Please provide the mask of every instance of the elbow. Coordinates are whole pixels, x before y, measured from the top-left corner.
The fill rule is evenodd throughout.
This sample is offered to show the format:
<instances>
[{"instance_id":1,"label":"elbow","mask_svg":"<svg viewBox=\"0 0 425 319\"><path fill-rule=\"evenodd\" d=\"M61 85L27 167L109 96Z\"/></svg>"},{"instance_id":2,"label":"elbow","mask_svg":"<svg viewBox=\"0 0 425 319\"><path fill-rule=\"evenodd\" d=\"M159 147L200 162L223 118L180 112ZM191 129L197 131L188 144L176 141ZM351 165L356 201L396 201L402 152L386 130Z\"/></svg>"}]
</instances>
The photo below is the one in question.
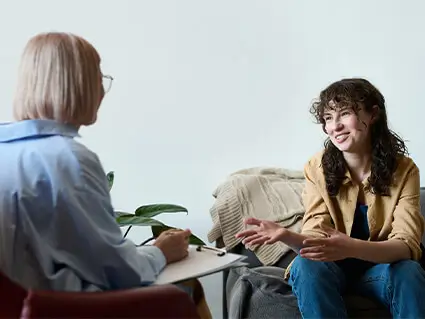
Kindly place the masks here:
<instances>
[{"instance_id":1,"label":"elbow","mask_svg":"<svg viewBox=\"0 0 425 319\"><path fill-rule=\"evenodd\" d=\"M320 229L304 229L301 231L301 235L302 235L309 238L328 238L327 233Z\"/></svg>"},{"instance_id":2,"label":"elbow","mask_svg":"<svg viewBox=\"0 0 425 319\"><path fill-rule=\"evenodd\" d=\"M420 244L416 244L416 242L414 245L410 245L409 248L409 258L413 260L418 261L421 259L422 255L422 250L420 246Z\"/></svg>"},{"instance_id":3,"label":"elbow","mask_svg":"<svg viewBox=\"0 0 425 319\"><path fill-rule=\"evenodd\" d=\"M397 240L400 244L401 249L400 250L400 259L403 260L409 259L413 260L418 261L421 259L422 254L422 250L420 246L420 243L412 238L408 237L403 237L405 238L392 238L392 240Z\"/></svg>"}]
</instances>

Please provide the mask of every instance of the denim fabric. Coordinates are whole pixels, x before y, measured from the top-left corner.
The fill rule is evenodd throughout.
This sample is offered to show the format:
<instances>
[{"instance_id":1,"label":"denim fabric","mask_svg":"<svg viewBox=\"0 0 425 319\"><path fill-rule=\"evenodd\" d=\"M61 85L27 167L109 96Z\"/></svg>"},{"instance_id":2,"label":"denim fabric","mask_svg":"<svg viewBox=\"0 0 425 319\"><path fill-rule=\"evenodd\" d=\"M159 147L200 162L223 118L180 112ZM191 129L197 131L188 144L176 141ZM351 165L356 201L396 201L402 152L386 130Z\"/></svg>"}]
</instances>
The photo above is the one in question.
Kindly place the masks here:
<instances>
[{"instance_id":1,"label":"denim fabric","mask_svg":"<svg viewBox=\"0 0 425 319\"><path fill-rule=\"evenodd\" d=\"M292 266L289 281L293 292L297 298L299 308L303 318L347 318L347 312L342 295L349 289L359 294L379 301L387 307L392 314L393 318L425 318L425 303L423 299L425 292L425 272L417 261L405 260L390 264L382 264L372 265L361 274L354 274L346 269L344 263L330 262L317 262L297 256Z\"/></svg>"}]
</instances>

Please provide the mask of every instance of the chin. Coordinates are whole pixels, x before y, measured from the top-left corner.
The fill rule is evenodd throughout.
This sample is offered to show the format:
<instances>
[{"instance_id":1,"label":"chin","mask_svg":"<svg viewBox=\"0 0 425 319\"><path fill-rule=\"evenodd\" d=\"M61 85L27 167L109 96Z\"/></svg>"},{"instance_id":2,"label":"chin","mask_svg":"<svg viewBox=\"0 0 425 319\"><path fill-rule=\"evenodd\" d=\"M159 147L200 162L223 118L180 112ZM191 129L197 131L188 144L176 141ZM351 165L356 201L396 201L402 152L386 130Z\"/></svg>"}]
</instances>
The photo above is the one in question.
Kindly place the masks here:
<instances>
[{"instance_id":1,"label":"chin","mask_svg":"<svg viewBox=\"0 0 425 319\"><path fill-rule=\"evenodd\" d=\"M336 142L332 141L332 142L336 148L342 152L352 152L353 150L353 149L352 145L343 143L344 144L340 144Z\"/></svg>"}]
</instances>

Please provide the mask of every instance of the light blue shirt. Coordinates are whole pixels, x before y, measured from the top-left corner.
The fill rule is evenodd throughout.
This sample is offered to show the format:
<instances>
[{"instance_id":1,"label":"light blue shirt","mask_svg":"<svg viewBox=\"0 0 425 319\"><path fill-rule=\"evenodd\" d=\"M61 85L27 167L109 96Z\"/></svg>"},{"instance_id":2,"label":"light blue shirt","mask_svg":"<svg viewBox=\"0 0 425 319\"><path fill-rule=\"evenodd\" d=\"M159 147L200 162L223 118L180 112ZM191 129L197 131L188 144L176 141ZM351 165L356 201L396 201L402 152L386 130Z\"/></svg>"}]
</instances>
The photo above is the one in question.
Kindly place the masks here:
<instances>
[{"instance_id":1,"label":"light blue shirt","mask_svg":"<svg viewBox=\"0 0 425 319\"><path fill-rule=\"evenodd\" d=\"M74 139L78 134L77 128L48 120L29 120L0 125L0 269L7 275L27 288L79 291L107 290L134 287L151 284L166 264L166 260L161 250L154 246L136 248L132 242L123 238L121 231L115 220L105 173L97 156L91 151Z\"/></svg>"}]
</instances>

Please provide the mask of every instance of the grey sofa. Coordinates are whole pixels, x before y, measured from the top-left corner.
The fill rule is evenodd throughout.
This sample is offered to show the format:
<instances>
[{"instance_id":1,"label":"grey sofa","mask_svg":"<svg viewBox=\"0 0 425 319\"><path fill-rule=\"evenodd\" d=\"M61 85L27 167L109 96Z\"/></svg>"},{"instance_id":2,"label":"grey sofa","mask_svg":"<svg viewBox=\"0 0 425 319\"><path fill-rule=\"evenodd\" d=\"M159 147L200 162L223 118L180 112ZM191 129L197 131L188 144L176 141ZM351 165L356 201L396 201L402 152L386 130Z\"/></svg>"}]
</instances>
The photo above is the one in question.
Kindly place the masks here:
<instances>
[{"instance_id":1,"label":"grey sofa","mask_svg":"<svg viewBox=\"0 0 425 319\"><path fill-rule=\"evenodd\" d=\"M273 267L269 267L264 274L264 268L252 251L246 249L241 243L230 252L246 255L248 266L244 269L233 269L223 272L223 319L229 318L229 303L232 303L233 309L238 308L236 312L234 310L230 319L243 318L266 318L270 317L293 318L302 318L298 309L296 297L292 293L290 286L284 283L280 284L282 287L276 288L277 283L275 279L274 287L265 283L266 273L269 274L279 270L278 274L282 273L280 268L286 268L296 255L293 251L284 256ZM373 300L367 299L361 296L348 293L344 297L346 304L349 317L354 318L391 318L389 311L380 304ZM230 293L236 284L240 286L242 280L249 287L242 290L254 294L254 291L259 291L263 290L263 295L260 305L249 305L250 300L249 297L244 304L242 296L236 298L238 305L234 305L235 301L229 298ZM421 187L421 212L425 217L425 187ZM273 304L278 302L281 304L275 308ZM420 262L424 265L425 255ZM425 245L425 235L422 240L422 244ZM264 293L264 289L270 290ZM278 310L280 313L273 313ZM275 298L271 295L275 294Z\"/></svg>"}]
</instances>

